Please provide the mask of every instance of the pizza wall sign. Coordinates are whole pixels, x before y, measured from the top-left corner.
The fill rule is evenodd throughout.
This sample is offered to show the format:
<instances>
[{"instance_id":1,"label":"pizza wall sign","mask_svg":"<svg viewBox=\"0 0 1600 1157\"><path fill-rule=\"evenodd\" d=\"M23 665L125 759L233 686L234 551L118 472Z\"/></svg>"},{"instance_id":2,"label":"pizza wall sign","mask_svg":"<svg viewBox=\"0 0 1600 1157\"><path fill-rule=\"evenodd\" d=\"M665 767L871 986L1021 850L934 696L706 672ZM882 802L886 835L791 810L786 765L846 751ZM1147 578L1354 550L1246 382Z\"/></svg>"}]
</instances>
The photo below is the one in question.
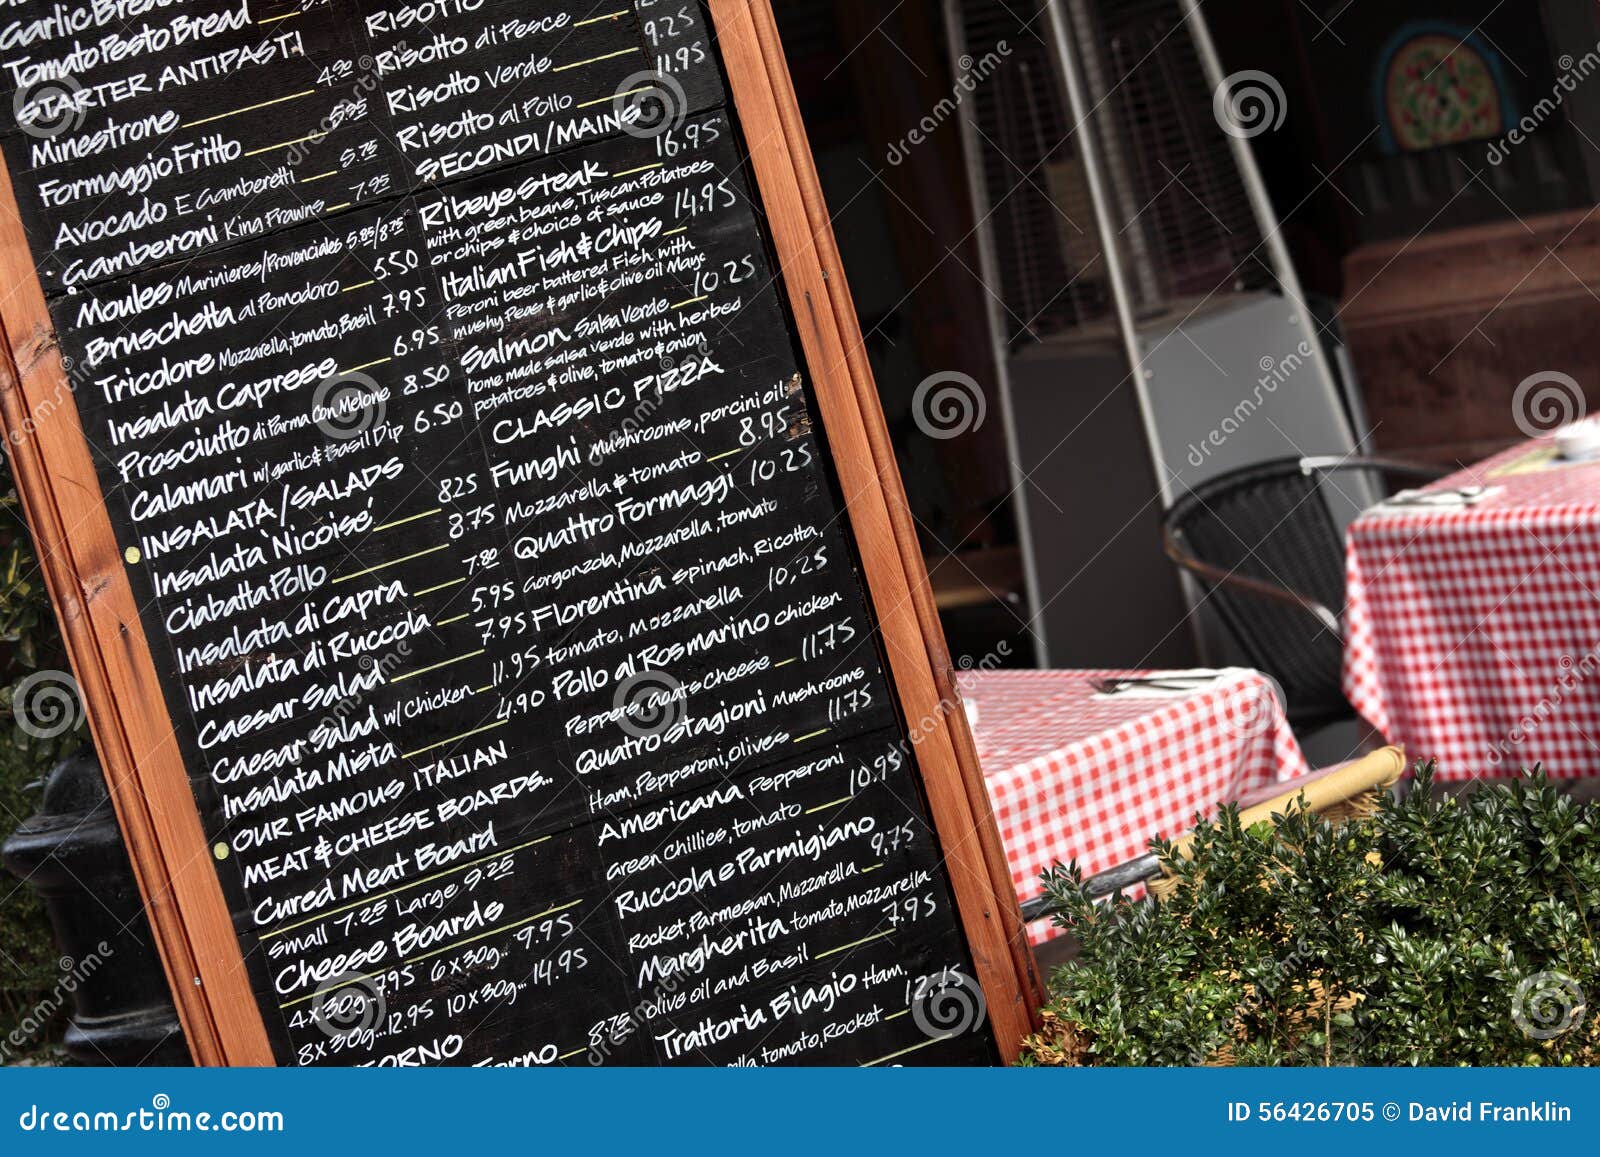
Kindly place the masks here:
<instances>
[{"instance_id":1,"label":"pizza wall sign","mask_svg":"<svg viewBox=\"0 0 1600 1157\"><path fill-rule=\"evenodd\" d=\"M1414 152L1498 137L1515 118L1499 54L1469 30L1441 24L1409 24L1393 36L1380 56L1375 76L1376 98L1382 148L1387 153Z\"/></svg>"}]
</instances>

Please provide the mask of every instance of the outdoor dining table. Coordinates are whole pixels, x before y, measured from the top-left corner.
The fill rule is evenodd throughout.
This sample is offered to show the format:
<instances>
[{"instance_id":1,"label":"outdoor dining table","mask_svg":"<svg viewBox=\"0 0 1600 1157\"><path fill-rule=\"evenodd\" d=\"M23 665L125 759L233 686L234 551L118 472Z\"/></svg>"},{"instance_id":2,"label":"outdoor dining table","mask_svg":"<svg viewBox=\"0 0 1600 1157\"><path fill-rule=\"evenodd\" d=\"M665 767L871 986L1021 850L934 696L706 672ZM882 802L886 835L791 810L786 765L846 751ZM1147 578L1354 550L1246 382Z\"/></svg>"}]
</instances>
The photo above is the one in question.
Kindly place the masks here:
<instances>
[{"instance_id":1,"label":"outdoor dining table","mask_svg":"<svg viewBox=\"0 0 1600 1157\"><path fill-rule=\"evenodd\" d=\"M1566 463L1548 438L1526 443L1425 488L1444 505L1418 505L1416 499L1379 505L1356 519L1348 531L1345 690L1352 705L1392 743L1403 745L1412 760L1437 760L1440 780L1508 775L1540 762L1553 778L1600 775L1600 462ZM1450 500L1452 494L1477 486L1483 493Z\"/></svg>"},{"instance_id":2,"label":"outdoor dining table","mask_svg":"<svg viewBox=\"0 0 1600 1157\"><path fill-rule=\"evenodd\" d=\"M1142 856L1152 838L1175 838L1193 826L1195 817L1263 786L1303 776L1308 770L1273 684L1257 672L1235 669L1208 673L1129 671L965 671L958 679L1018 898L1024 902L1042 893L1041 874L1055 864L1077 860L1086 877ZM1109 694L1095 689L1096 682L1119 687L1118 680L1158 680L1166 675L1177 690L1134 684ZM1046 919L1029 924L1030 942L1040 945L1061 933Z\"/></svg>"}]
</instances>

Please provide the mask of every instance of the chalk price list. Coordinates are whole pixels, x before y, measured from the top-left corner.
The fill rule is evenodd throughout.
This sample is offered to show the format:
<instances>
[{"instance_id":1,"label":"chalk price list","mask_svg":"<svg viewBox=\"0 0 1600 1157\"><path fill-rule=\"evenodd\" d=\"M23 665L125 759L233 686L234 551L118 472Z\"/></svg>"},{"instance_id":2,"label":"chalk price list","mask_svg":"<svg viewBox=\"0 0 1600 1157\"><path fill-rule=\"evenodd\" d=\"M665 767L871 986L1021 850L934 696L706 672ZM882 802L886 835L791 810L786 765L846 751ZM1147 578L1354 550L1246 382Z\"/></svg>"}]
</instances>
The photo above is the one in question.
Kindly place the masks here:
<instances>
[{"instance_id":1,"label":"chalk price list","mask_svg":"<svg viewBox=\"0 0 1600 1157\"><path fill-rule=\"evenodd\" d=\"M201 244L79 266L68 244L51 305L99 470L266 1018L282 1061L309 1064L981 1062L991 1055L980 1008L954 1033L913 1014L971 970L889 691L727 113L686 107L721 95L698 5L648 4L591 24L563 5L451 3L257 9L252 34L275 15L371 59L376 79L348 133L382 122L381 188L357 164L337 171L365 183L345 202ZM627 99L578 108L583 70L547 62L588 60L613 92L634 69L672 66L683 101L664 126L643 126ZM225 20L183 52L241 34Z\"/></svg>"},{"instance_id":2,"label":"chalk price list","mask_svg":"<svg viewBox=\"0 0 1600 1157\"><path fill-rule=\"evenodd\" d=\"M600 138L614 131L618 92L644 99L657 68L674 115L711 107L723 95L698 2L644 5L651 17L643 21L633 5L527 4L511 0L77 0L23 0L6 6L0 77L18 115L4 148L47 291L84 284L275 231L443 180Z\"/></svg>"}]
</instances>

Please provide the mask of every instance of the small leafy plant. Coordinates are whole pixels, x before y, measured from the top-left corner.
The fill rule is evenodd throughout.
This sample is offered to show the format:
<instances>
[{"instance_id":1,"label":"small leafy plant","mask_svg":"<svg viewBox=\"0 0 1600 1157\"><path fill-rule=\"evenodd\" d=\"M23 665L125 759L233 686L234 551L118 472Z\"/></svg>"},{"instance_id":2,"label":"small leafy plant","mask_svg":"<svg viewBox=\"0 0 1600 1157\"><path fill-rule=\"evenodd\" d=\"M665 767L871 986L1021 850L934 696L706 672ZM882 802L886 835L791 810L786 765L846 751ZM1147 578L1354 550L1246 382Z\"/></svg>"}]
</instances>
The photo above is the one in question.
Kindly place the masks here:
<instances>
[{"instance_id":1,"label":"small leafy plant","mask_svg":"<svg viewBox=\"0 0 1600 1157\"><path fill-rule=\"evenodd\" d=\"M1056 973L1042 1031L1032 1039L1024 1063L1043 1065L1586 1065L1600 1062L1600 1020L1590 1013L1586 994L1600 993L1600 839L1596 806L1578 804L1538 771L1461 798L1435 792L1429 766L1403 801L1385 800L1375 819L1336 824L1295 808L1274 825L1241 827L1236 807L1199 826L1191 860L1178 859L1169 844L1152 844L1178 880L1165 903L1090 900L1076 864L1046 873L1045 885L1082 948L1079 958Z\"/></svg>"}]
</instances>

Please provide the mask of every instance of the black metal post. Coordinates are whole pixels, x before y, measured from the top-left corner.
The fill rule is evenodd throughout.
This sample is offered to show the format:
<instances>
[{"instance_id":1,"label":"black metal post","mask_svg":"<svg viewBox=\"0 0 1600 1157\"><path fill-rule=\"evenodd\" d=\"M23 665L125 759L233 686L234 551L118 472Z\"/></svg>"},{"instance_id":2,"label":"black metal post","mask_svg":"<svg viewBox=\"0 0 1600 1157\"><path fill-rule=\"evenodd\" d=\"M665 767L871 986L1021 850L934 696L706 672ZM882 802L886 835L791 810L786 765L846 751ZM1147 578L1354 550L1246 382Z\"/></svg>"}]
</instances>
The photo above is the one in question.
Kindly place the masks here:
<instances>
[{"instance_id":1,"label":"black metal post","mask_svg":"<svg viewBox=\"0 0 1600 1157\"><path fill-rule=\"evenodd\" d=\"M147 919L98 762L92 750L84 750L60 762L46 779L40 811L19 826L0 850L6 869L37 889L44 901L62 957L60 995L71 1001L72 1013L64 1044L71 1057L90 1065L187 1065L191 1063L159 959L153 948Z\"/></svg>"}]
</instances>

